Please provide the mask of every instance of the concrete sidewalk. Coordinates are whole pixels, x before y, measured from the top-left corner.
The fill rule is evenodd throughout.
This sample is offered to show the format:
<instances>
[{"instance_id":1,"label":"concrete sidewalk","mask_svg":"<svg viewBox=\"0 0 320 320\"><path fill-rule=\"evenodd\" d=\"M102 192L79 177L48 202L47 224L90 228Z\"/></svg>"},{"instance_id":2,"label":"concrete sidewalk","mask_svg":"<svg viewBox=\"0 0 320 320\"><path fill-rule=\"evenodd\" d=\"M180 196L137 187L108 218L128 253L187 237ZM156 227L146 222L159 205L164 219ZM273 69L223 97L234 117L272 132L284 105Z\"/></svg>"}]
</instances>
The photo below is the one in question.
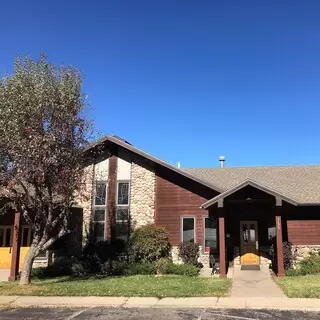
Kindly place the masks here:
<instances>
[{"instance_id":1,"label":"concrete sidewalk","mask_svg":"<svg viewBox=\"0 0 320 320\"><path fill-rule=\"evenodd\" d=\"M235 266L234 271L232 287L231 292L231 297L237 298L238 297L259 297L267 299L271 297L277 297L284 298L286 297L282 290L280 289L272 279L268 266L261 266L261 270L257 271L249 270L241 270L241 265Z\"/></svg>"},{"instance_id":2,"label":"concrete sidewalk","mask_svg":"<svg viewBox=\"0 0 320 320\"><path fill-rule=\"evenodd\" d=\"M227 297L218 298L216 297L203 297L181 298L166 298L160 299L152 297L133 297L129 298L125 297L50 297L25 296L0 296L0 307L7 307L11 308L22 307L113 307L136 308L204 308L227 309L233 308L240 309L267 309L290 310L313 311L320 311L320 299L306 299L274 297L267 298L257 297L245 297L241 298Z\"/></svg>"}]
</instances>

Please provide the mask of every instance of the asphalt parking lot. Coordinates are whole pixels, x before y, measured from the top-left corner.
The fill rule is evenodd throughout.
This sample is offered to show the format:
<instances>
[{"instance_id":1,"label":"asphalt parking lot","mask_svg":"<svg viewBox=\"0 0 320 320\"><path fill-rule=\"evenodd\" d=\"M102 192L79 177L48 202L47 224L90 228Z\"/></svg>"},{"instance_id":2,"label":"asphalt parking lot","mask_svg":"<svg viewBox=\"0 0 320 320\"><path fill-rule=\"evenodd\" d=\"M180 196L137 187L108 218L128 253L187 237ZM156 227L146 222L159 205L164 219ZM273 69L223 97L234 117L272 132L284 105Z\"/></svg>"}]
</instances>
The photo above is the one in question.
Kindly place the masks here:
<instances>
[{"instance_id":1,"label":"asphalt parking lot","mask_svg":"<svg viewBox=\"0 0 320 320\"><path fill-rule=\"evenodd\" d=\"M94 308L24 308L0 309L0 320L29 320L33 319L42 320L69 320L73 319L78 320L90 319L99 320L115 320L126 319L133 320L148 319L161 320L159 319L172 320L184 319L187 320L205 320L209 319L220 320L269 320L273 319L288 320L320 320L320 313L316 312L290 311L273 310L223 309L202 309L198 308L192 309L172 309L152 308L148 309L136 308L105 308L98 307Z\"/></svg>"}]
</instances>

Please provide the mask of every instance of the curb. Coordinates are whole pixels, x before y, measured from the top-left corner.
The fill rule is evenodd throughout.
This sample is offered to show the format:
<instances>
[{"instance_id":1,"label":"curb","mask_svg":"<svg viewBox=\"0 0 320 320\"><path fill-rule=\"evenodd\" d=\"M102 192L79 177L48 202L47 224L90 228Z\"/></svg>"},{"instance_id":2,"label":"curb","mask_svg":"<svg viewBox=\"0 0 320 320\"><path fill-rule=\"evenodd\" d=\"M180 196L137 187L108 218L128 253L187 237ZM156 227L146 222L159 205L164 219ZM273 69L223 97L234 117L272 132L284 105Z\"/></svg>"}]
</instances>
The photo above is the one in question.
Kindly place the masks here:
<instances>
[{"instance_id":1,"label":"curb","mask_svg":"<svg viewBox=\"0 0 320 320\"><path fill-rule=\"evenodd\" d=\"M68 308L87 308L102 307L125 308L175 308L180 309L199 308L222 309L258 309L281 310L292 310L320 312L320 299L309 299L287 298L268 297L260 298L255 297L241 298L223 297L219 298L215 297L202 297L180 298L164 298L160 299L155 297L97 297L93 296L85 297L58 297L18 296L0 296L0 307L11 308L28 308L32 307L53 308L61 307Z\"/></svg>"}]
</instances>

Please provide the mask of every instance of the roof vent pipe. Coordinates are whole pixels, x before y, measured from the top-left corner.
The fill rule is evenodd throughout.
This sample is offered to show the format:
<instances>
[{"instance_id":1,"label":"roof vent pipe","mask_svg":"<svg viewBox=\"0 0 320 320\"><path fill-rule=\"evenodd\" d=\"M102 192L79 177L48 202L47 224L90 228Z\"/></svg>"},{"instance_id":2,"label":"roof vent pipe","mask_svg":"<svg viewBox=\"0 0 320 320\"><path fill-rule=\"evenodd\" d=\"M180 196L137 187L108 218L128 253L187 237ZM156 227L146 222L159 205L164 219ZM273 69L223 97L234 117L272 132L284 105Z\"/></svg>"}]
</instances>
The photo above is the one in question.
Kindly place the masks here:
<instances>
[{"instance_id":1,"label":"roof vent pipe","mask_svg":"<svg viewBox=\"0 0 320 320\"><path fill-rule=\"evenodd\" d=\"M180 163L180 160L177 164L177 166L179 169L181 164Z\"/></svg>"},{"instance_id":2,"label":"roof vent pipe","mask_svg":"<svg viewBox=\"0 0 320 320\"><path fill-rule=\"evenodd\" d=\"M220 168L223 168L224 166L225 160L225 156L220 156L219 159L220 164Z\"/></svg>"}]
</instances>

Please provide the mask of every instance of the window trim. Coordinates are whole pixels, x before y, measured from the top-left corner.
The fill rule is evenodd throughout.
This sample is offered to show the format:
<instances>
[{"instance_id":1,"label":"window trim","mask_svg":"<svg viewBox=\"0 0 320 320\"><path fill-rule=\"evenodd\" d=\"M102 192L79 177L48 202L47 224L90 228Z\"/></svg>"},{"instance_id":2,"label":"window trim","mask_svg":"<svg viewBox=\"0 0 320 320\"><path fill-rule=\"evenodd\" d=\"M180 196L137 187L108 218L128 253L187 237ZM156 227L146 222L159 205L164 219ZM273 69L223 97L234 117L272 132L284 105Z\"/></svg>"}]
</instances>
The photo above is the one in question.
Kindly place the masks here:
<instances>
[{"instance_id":1,"label":"window trim","mask_svg":"<svg viewBox=\"0 0 320 320\"><path fill-rule=\"evenodd\" d=\"M127 180L123 179L125 180L117 180L116 193L116 201L115 206L118 207L128 207L129 209L130 205L130 197L131 185L130 180ZM118 204L118 197L119 187L119 183L128 183L128 203L126 204Z\"/></svg>"},{"instance_id":2,"label":"window trim","mask_svg":"<svg viewBox=\"0 0 320 320\"><path fill-rule=\"evenodd\" d=\"M191 217L194 221L194 243L197 243L197 239L196 226L196 216L181 216L180 219L180 238L181 242L185 242L183 240L183 220L186 219L191 219Z\"/></svg>"},{"instance_id":3,"label":"window trim","mask_svg":"<svg viewBox=\"0 0 320 320\"><path fill-rule=\"evenodd\" d=\"M1 225L0 228L3 229L4 229L3 238L2 243L0 243L0 248L8 248L12 247L13 243L14 226L10 225ZM5 246L6 242L6 239L7 229L11 229L10 233L11 231L10 237L9 246Z\"/></svg>"},{"instance_id":4,"label":"window trim","mask_svg":"<svg viewBox=\"0 0 320 320\"><path fill-rule=\"evenodd\" d=\"M94 209L96 207L107 207L108 196L107 191L108 193L108 181L106 180L97 180L95 181L94 190L94 196L92 200L93 200L93 205ZM95 202L96 194L96 190L97 184L105 184L106 192L105 200L105 204L103 205L96 205Z\"/></svg>"},{"instance_id":5,"label":"window trim","mask_svg":"<svg viewBox=\"0 0 320 320\"><path fill-rule=\"evenodd\" d=\"M203 219L203 251L206 253L210 253L210 248L205 246L206 238L206 234L205 229L206 231L206 227L205 223L206 219L210 219L210 217L208 216L204 216ZM215 249L218 249L218 222L216 217L215 216L216 222L216 240L217 248ZM206 249L209 248L209 250Z\"/></svg>"},{"instance_id":6,"label":"window trim","mask_svg":"<svg viewBox=\"0 0 320 320\"><path fill-rule=\"evenodd\" d=\"M32 228L28 225L22 225L20 229L21 234L20 239L20 247L30 247L31 245L31 238ZM24 246L23 245L23 239L26 228L28 231L27 230L28 234L28 236L27 243L30 245Z\"/></svg>"},{"instance_id":7,"label":"window trim","mask_svg":"<svg viewBox=\"0 0 320 320\"><path fill-rule=\"evenodd\" d=\"M129 179L121 179L116 181L116 190L115 207L116 211L119 209L120 210L128 209L128 219L126 220L117 220L117 217L115 216L115 225L122 223L126 223L128 225L128 229L127 240L129 240L130 234L130 208L131 188L131 180ZM128 183L128 203L126 204L118 204L119 184L121 183ZM117 214L117 212L116 213L115 211L115 215ZM117 238L117 233L116 236Z\"/></svg>"},{"instance_id":8,"label":"window trim","mask_svg":"<svg viewBox=\"0 0 320 320\"><path fill-rule=\"evenodd\" d=\"M93 191L93 195L92 204L93 202L92 208L92 212L91 221L93 228L93 236L94 242L98 242L102 240L97 241L96 237L94 236L95 232L94 233L95 224L103 224L104 226L104 230L103 241L106 240L107 234L108 211L107 209L108 205L108 181L106 180L96 180L94 186ZM105 184L106 191L105 204L106 205L96 205L95 202L96 192L96 188L97 184ZM104 210L105 212L105 217L104 221L96 221L94 220L95 214L95 210Z\"/></svg>"}]
</instances>

